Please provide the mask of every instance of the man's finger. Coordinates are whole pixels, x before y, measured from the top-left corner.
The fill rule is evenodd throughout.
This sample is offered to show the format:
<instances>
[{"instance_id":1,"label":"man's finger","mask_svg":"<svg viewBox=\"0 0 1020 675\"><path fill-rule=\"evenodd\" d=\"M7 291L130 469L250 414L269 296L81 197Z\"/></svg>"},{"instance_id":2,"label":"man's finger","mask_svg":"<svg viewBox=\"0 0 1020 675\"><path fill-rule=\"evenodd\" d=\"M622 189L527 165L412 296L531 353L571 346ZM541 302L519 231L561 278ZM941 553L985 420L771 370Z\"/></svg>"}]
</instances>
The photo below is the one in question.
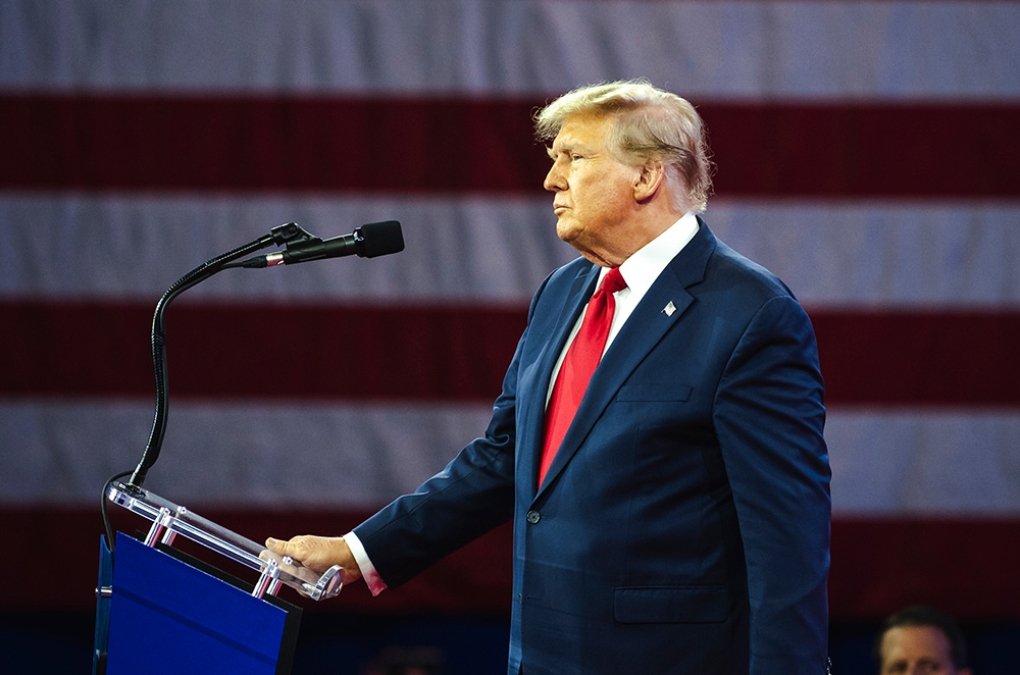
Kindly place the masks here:
<instances>
[{"instance_id":1,"label":"man's finger","mask_svg":"<svg viewBox=\"0 0 1020 675\"><path fill-rule=\"evenodd\" d=\"M265 545L269 550L280 555L289 555L288 548L289 542L272 538L267 538Z\"/></svg>"}]
</instances>

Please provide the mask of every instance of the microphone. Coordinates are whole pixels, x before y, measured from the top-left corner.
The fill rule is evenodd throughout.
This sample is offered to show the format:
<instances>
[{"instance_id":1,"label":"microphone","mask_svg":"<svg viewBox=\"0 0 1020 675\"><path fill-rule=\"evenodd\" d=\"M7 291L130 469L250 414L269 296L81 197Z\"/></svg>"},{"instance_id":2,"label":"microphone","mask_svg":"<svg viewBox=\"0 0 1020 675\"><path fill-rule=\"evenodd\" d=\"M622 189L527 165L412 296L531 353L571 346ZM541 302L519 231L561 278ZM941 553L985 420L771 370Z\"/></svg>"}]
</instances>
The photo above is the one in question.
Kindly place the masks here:
<instances>
[{"instance_id":1,"label":"microphone","mask_svg":"<svg viewBox=\"0 0 1020 675\"><path fill-rule=\"evenodd\" d=\"M285 250L271 254L253 257L237 265L249 268L260 268L353 255L370 258L396 253L404 250L404 242L399 221L391 220L363 225L350 234L324 240L315 237L288 244Z\"/></svg>"}]
</instances>

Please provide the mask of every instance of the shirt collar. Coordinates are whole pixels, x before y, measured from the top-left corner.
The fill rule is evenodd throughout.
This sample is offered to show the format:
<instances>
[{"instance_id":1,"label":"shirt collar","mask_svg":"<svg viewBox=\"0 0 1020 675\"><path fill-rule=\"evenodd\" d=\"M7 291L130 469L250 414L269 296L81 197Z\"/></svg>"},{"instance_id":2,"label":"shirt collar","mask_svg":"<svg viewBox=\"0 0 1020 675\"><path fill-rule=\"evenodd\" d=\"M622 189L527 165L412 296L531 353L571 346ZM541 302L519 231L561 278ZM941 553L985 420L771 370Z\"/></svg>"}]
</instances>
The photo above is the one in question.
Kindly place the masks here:
<instances>
[{"instance_id":1,"label":"shirt collar","mask_svg":"<svg viewBox=\"0 0 1020 675\"><path fill-rule=\"evenodd\" d=\"M693 239L699 228L697 217L694 212L687 212L677 221L658 236L633 254L621 264L619 268L629 290L641 298L673 258ZM600 281L609 270L603 269L600 277Z\"/></svg>"}]
</instances>

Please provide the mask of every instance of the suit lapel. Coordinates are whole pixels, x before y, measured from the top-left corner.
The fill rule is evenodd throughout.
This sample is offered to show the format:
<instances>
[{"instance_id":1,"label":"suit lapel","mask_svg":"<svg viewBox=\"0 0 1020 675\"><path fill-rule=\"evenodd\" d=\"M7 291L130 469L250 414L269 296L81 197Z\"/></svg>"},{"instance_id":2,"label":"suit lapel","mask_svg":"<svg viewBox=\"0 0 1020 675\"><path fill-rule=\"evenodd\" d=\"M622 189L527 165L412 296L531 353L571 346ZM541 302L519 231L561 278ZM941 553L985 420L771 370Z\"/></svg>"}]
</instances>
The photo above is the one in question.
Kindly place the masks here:
<instances>
[{"instance_id":1,"label":"suit lapel","mask_svg":"<svg viewBox=\"0 0 1020 675\"><path fill-rule=\"evenodd\" d=\"M524 451L518 453L518 475L530 477L528 484L533 492L537 475L537 465L544 438L546 397L553 369L570 333L587 301L593 293L599 274L600 267L590 264L580 267L561 303L561 310L554 316L550 316L551 322L545 326L539 325L534 326L537 335L548 334L550 338L545 341L540 353L526 368L518 392L528 392L519 413L524 416L519 422L519 428L527 431L528 437L518 438L518 447Z\"/></svg>"},{"instance_id":2,"label":"suit lapel","mask_svg":"<svg viewBox=\"0 0 1020 675\"><path fill-rule=\"evenodd\" d=\"M687 288L703 280L709 257L716 247L716 239L699 217L699 231L692 241L670 262L650 288L614 340L594 374L581 404L554 459L543 485L538 488L536 498L556 482L556 478L579 449L606 408L615 397L620 387L641 362L673 326L678 324L695 299ZM565 329L558 331L555 351L547 370L543 367L546 383L573 321ZM574 321L587 296L584 296L573 314ZM544 424L540 424L539 434L544 433ZM541 415L544 422L544 400ZM536 446L541 448L541 435ZM593 289L587 288L589 296Z\"/></svg>"}]
</instances>

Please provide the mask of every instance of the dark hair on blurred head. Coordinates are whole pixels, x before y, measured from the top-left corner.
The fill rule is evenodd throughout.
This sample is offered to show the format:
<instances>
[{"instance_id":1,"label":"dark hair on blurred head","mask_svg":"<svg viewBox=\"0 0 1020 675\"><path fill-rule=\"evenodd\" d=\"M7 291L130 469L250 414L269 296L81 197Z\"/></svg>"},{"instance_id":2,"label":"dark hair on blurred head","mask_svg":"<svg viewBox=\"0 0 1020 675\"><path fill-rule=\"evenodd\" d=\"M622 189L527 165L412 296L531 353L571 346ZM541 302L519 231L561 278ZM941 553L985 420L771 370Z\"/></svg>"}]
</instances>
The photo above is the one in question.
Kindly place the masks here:
<instances>
[{"instance_id":1,"label":"dark hair on blurred head","mask_svg":"<svg viewBox=\"0 0 1020 675\"><path fill-rule=\"evenodd\" d=\"M946 637L950 645L950 657L956 669L965 668L967 664L966 643L963 633L956 619L951 615L933 607L921 605L913 605L900 610L886 618L875 644L874 653L876 661L881 669L881 644L886 633L893 628L904 627L933 627L939 629Z\"/></svg>"}]
</instances>

